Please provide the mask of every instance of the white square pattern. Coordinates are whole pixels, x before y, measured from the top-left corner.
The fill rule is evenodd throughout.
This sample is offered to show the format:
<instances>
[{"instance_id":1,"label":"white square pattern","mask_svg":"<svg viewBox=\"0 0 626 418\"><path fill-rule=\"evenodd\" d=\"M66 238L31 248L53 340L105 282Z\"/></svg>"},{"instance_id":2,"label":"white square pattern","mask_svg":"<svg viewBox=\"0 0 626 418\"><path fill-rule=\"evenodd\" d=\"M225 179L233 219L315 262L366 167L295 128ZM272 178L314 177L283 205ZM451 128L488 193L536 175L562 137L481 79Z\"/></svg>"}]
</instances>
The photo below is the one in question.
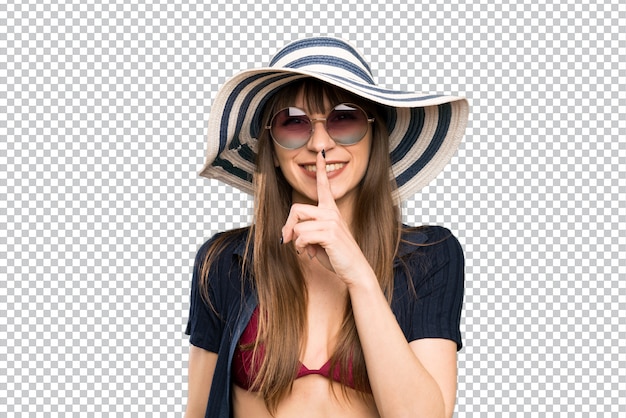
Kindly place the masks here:
<instances>
[{"instance_id":1,"label":"white square pattern","mask_svg":"<svg viewBox=\"0 0 626 418\"><path fill-rule=\"evenodd\" d=\"M251 200L230 187L196 176L204 157L207 116L217 88L238 70L267 64L272 54L289 41L312 35L335 35L353 42L369 60L378 83L394 89L466 95L471 103L470 121L462 146L442 175L402 206L407 224L444 224L458 236L466 252L466 290L462 326L465 347L460 353L456 417L626 416L626 7L620 0L533 2L410 2L345 0L341 2L253 0L113 2L27 0L0 4L0 416L67 417L182 416L186 400L188 339L185 335L193 258L199 245L215 232L250 223Z\"/></svg>"}]
</instances>

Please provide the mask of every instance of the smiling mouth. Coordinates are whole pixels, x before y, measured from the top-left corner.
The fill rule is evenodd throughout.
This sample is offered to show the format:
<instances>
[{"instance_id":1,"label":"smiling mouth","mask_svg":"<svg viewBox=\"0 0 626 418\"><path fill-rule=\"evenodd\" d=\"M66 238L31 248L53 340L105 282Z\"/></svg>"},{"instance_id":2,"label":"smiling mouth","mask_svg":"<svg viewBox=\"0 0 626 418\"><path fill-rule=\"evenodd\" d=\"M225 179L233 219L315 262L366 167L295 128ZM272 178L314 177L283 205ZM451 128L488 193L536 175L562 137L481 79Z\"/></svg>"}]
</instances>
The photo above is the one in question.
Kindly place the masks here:
<instances>
[{"instance_id":1,"label":"smiling mouth","mask_svg":"<svg viewBox=\"0 0 626 418\"><path fill-rule=\"evenodd\" d=\"M338 170L342 168L347 164L345 163L335 163L333 164L327 164L326 167L326 171L327 173ZM303 167L306 171L313 172L317 172L317 168L316 165L304 165Z\"/></svg>"}]
</instances>

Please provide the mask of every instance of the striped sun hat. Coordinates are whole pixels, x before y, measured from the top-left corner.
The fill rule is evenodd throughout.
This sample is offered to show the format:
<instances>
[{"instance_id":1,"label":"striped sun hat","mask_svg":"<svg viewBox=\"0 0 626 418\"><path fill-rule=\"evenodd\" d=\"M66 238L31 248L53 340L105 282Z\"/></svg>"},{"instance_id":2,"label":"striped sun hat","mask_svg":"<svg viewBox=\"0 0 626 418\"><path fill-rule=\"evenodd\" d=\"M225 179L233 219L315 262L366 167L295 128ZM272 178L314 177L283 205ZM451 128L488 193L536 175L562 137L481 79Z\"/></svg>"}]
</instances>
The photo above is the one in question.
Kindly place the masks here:
<instances>
[{"instance_id":1,"label":"striped sun hat","mask_svg":"<svg viewBox=\"0 0 626 418\"><path fill-rule=\"evenodd\" d=\"M199 175L220 180L249 194L253 194L252 178L254 171L257 139L261 130L260 115L268 98L286 84L300 78L312 77L346 90L361 97L388 107L387 127L390 139L390 154L392 165L391 177L395 177L399 199L406 199L421 189L439 174L455 153L463 136L468 117L468 102L462 97L396 91L377 86L367 63L357 50L347 42L335 38L317 37L299 40L287 45L277 53L267 67L242 71L227 81L218 92L213 102L209 118L207 160Z\"/></svg>"}]
</instances>

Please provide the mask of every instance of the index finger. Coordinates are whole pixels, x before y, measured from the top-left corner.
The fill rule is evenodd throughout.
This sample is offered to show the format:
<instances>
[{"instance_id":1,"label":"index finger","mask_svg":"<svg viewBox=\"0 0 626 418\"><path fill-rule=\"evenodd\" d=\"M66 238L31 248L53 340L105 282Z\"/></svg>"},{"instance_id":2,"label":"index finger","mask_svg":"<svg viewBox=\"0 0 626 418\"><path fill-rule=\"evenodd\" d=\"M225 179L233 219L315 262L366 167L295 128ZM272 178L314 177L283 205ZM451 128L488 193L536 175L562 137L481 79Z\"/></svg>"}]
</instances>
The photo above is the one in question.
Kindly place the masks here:
<instances>
[{"instance_id":1,"label":"index finger","mask_svg":"<svg viewBox=\"0 0 626 418\"><path fill-rule=\"evenodd\" d=\"M330 185L327 174L326 169L326 161L323 152L318 153L316 161L316 175L317 185L318 203L318 207L336 207L335 202Z\"/></svg>"}]
</instances>

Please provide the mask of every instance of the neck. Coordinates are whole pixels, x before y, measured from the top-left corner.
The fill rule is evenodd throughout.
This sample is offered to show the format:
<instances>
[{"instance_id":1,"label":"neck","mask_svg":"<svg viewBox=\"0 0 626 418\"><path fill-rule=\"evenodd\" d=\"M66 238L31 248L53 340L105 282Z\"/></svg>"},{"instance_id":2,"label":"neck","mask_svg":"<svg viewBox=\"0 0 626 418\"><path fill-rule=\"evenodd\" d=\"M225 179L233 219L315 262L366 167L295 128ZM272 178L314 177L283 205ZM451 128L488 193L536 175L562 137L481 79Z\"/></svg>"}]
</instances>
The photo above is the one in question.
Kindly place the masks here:
<instances>
[{"instance_id":1,"label":"neck","mask_svg":"<svg viewBox=\"0 0 626 418\"><path fill-rule=\"evenodd\" d=\"M353 233L353 223L355 208L355 199L353 194L335 202L343 219L350 228Z\"/></svg>"},{"instance_id":2,"label":"neck","mask_svg":"<svg viewBox=\"0 0 626 418\"><path fill-rule=\"evenodd\" d=\"M336 276L336 274L330 271L325 267L321 265L317 258L310 259L306 253L300 255L300 264L302 268L304 279L306 284L308 305L332 307L341 311L342 313L345 306L345 302L348 295L348 289L344 282Z\"/></svg>"}]
</instances>

